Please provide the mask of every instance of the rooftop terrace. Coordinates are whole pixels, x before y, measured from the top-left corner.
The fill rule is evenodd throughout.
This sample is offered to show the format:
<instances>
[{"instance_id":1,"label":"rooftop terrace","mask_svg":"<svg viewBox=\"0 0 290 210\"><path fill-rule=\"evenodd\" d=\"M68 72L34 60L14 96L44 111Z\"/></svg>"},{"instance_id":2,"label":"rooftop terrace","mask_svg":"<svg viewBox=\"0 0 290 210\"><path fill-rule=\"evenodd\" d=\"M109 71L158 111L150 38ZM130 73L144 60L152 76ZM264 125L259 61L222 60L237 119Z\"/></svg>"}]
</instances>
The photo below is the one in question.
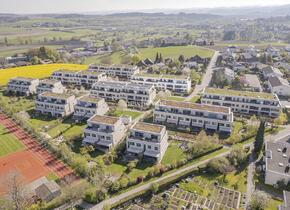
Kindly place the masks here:
<instances>
[{"instance_id":1,"label":"rooftop terrace","mask_svg":"<svg viewBox=\"0 0 290 210\"><path fill-rule=\"evenodd\" d=\"M161 131L166 127L164 126L154 124L150 124L141 122L139 122L135 124L133 128L134 130L138 130L146 132L161 133Z\"/></svg>"}]
</instances>

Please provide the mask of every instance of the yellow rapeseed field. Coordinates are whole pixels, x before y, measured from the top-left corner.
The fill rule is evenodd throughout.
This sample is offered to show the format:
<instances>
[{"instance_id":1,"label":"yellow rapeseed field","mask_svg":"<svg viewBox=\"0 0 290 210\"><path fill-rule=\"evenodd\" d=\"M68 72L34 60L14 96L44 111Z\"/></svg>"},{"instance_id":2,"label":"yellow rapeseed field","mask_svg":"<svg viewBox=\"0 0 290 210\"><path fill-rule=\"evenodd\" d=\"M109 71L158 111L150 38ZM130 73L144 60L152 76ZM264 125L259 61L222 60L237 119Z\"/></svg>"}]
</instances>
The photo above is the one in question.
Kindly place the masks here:
<instances>
[{"instance_id":1,"label":"yellow rapeseed field","mask_svg":"<svg viewBox=\"0 0 290 210\"><path fill-rule=\"evenodd\" d=\"M76 71L79 70L85 70L89 67L87 65L69 64L45 64L43 65L36 65L21 67L6 69L0 69L0 85L6 85L10 78L17 77L17 76L33 78L43 78L48 77L55 71L61 69Z\"/></svg>"}]
</instances>

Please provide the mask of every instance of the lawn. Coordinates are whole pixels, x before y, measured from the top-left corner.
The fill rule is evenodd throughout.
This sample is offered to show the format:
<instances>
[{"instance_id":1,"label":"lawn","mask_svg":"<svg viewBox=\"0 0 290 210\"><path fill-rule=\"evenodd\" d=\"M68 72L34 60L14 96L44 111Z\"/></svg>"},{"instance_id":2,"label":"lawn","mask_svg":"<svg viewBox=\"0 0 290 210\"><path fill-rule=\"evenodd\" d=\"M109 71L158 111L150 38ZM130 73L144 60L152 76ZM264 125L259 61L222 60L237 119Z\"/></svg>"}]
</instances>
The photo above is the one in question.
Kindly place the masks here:
<instances>
[{"instance_id":1,"label":"lawn","mask_svg":"<svg viewBox=\"0 0 290 210\"><path fill-rule=\"evenodd\" d=\"M0 85L6 85L10 78L17 77L17 76L35 78L43 78L48 77L55 71L61 69L71 70L73 71L82 70L86 70L88 66L84 65L72 64L46 64L44 65L37 65L13 68L0 70Z\"/></svg>"},{"instance_id":2,"label":"lawn","mask_svg":"<svg viewBox=\"0 0 290 210\"><path fill-rule=\"evenodd\" d=\"M130 116L133 118L131 119L135 119L141 115L142 115L142 112L135 111L127 109L128 110L122 110L118 109L112 113L112 115L117 117L126 116Z\"/></svg>"},{"instance_id":3,"label":"lawn","mask_svg":"<svg viewBox=\"0 0 290 210\"><path fill-rule=\"evenodd\" d=\"M162 54L163 59L164 58L171 58L178 59L178 58L181 54L187 57L198 55L202 57L210 57L213 55L213 51L209 49L204 48L195 46L173 46L175 47L171 47L149 48L145 48L139 49L139 55L141 59L149 58L153 60L155 59L156 55L157 52ZM89 57L85 60L85 64L96 63L102 63L103 58L107 58L109 59L111 63L118 64L122 63L122 58L129 55L122 51L118 51L120 52L115 52L108 55L101 56Z\"/></svg>"},{"instance_id":4,"label":"lawn","mask_svg":"<svg viewBox=\"0 0 290 210\"><path fill-rule=\"evenodd\" d=\"M195 103L196 103L200 100L200 96L195 96L191 98L190 101L190 102Z\"/></svg>"},{"instance_id":5,"label":"lawn","mask_svg":"<svg viewBox=\"0 0 290 210\"><path fill-rule=\"evenodd\" d=\"M139 50L139 52L141 59L150 58L154 60L156 56L156 52L161 53L163 58L168 58L168 57L176 59L181 55L184 55L185 57L189 57L193 56L198 55L202 57L212 57L213 53L213 51L205 48L194 46L174 46L172 47L150 48L144 48Z\"/></svg>"},{"instance_id":6,"label":"lawn","mask_svg":"<svg viewBox=\"0 0 290 210\"><path fill-rule=\"evenodd\" d=\"M23 149L24 147L24 146L16 137L12 135L1 125L0 126L0 157Z\"/></svg>"},{"instance_id":7,"label":"lawn","mask_svg":"<svg viewBox=\"0 0 290 210\"><path fill-rule=\"evenodd\" d=\"M162 164L172 164L172 163L177 161L183 158L185 158L185 154L182 149L178 147L179 142L172 141L174 142L170 142L170 144L167 149L165 154L162 160Z\"/></svg>"},{"instance_id":8,"label":"lawn","mask_svg":"<svg viewBox=\"0 0 290 210\"><path fill-rule=\"evenodd\" d=\"M171 100L181 102L182 102L186 99L184 97L172 96L169 97L165 99L167 100Z\"/></svg>"},{"instance_id":9,"label":"lawn","mask_svg":"<svg viewBox=\"0 0 290 210\"><path fill-rule=\"evenodd\" d=\"M0 91L0 102L6 105L6 106L10 106L11 110L15 113L22 111L24 111L33 108L35 103L34 100L28 99L24 97L12 97L4 96L2 91L1 93Z\"/></svg>"},{"instance_id":10,"label":"lawn","mask_svg":"<svg viewBox=\"0 0 290 210\"><path fill-rule=\"evenodd\" d=\"M265 210L275 210L279 208L277 207L283 203L283 202L279 200L274 199L270 199L270 200Z\"/></svg>"}]
</instances>

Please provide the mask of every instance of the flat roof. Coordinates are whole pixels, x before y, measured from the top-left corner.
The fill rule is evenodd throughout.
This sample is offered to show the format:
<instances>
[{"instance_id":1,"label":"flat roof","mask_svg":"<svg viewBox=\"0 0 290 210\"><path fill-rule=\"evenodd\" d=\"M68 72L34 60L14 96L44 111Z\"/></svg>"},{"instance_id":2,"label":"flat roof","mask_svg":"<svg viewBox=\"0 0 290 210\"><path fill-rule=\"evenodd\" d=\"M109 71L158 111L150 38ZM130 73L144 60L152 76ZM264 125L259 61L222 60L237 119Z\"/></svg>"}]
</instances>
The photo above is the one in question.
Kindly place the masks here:
<instances>
[{"instance_id":1,"label":"flat roof","mask_svg":"<svg viewBox=\"0 0 290 210\"><path fill-rule=\"evenodd\" d=\"M133 65L119 64L115 64L109 65L111 64L91 64L90 63L89 68L92 67L90 68L96 67L101 68L99 67L110 68L137 68L137 66Z\"/></svg>"},{"instance_id":2,"label":"flat roof","mask_svg":"<svg viewBox=\"0 0 290 210\"><path fill-rule=\"evenodd\" d=\"M245 77L246 82L250 87L259 88L261 91L262 89L262 87L259 80L258 76L253 74L246 74L244 75Z\"/></svg>"},{"instance_id":3,"label":"flat roof","mask_svg":"<svg viewBox=\"0 0 290 210\"><path fill-rule=\"evenodd\" d=\"M28 81L30 82L34 80L39 80L37 78L33 78L19 77L15 77L10 80L15 80Z\"/></svg>"},{"instance_id":4,"label":"flat roof","mask_svg":"<svg viewBox=\"0 0 290 210\"><path fill-rule=\"evenodd\" d=\"M119 121L121 119L117 117L107 116L95 115L88 120L91 122L103 124L106 124L113 125Z\"/></svg>"},{"instance_id":5,"label":"flat roof","mask_svg":"<svg viewBox=\"0 0 290 210\"><path fill-rule=\"evenodd\" d=\"M162 131L165 127L165 126L153 124L145 123L141 122L137 122L139 123L136 123L132 129L137 130L143 131L146 132L161 133Z\"/></svg>"},{"instance_id":6,"label":"flat roof","mask_svg":"<svg viewBox=\"0 0 290 210\"><path fill-rule=\"evenodd\" d=\"M63 94L58 93L48 92L43 92L45 93L41 93L40 96L55 98L62 99L67 99L75 95L72 94L68 94L62 93Z\"/></svg>"},{"instance_id":7,"label":"flat roof","mask_svg":"<svg viewBox=\"0 0 290 210\"><path fill-rule=\"evenodd\" d=\"M290 171L289 169L287 173L286 167L290 166L289 160L290 162L290 143L286 141L278 141L274 142L267 142L266 145L266 171L270 170L270 171L285 175L290 177Z\"/></svg>"},{"instance_id":8,"label":"flat roof","mask_svg":"<svg viewBox=\"0 0 290 210\"><path fill-rule=\"evenodd\" d=\"M59 80L45 79L44 80L40 80L39 84L46 84L53 85L60 82Z\"/></svg>"},{"instance_id":9,"label":"flat roof","mask_svg":"<svg viewBox=\"0 0 290 210\"><path fill-rule=\"evenodd\" d=\"M81 97L77 100L79 101L83 101L93 103L97 103L101 100L103 99L101 98L90 95L86 95Z\"/></svg>"},{"instance_id":10,"label":"flat roof","mask_svg":"<svg viewBox=\"0 0 290 210\"><path fill-rule=\"evenodd\" d=\"M190 109L206 111L218 113L222 113L229 114L230 112L230 108L226 107L211 105L206 104L202 104L187 102L181 102L169 100L161 100L160 103L160 105L162 105L181 108L188 109Z\"/></svg>"},{"instance_id":11,"label":"flat roof","mask_svg":"<svg viewBox=\"0 0 290 210\"><path fill-rule=\"evenodd\" d=\"M276 99L273 94L260 92L242 91L234 90L224 89L206 88L205 89L205 93L215 94L219 95L232 96L249 97L259 99L265 99L272 100Z\"/></svg>"},{"instance_id":12,"label":"flat roof","mask_svg":"<svg viewBox=\"0 0 290 210\"><path fill-rule=\"evenodd\" d=\"M104 74L96 71L89 70L85 70L83 71L77 72L77 74L88 75L99 75Z\"/></svg>"},{"instance_id":13,"label":"flat roof","mask_svg":"<svg viewBox=\"0 0 290 210\"><path fill-rule=\"evenodd\" d=\"M140 84L129 82L110 81L99 81L92 86L103 86L111 88L124 88L138 90L145 90L153 87L155 85L147 84Z\"/></svg>"},{"instance_id":14,"label":"flat roof","mask_svg":"<svg viewBox=\"0 0 290 210\"><path fill-rule=\"evenodd\" d=\"M186 79L184 80L188 79L188 76L186 75L177 75L161 74L150 74L144 73L141 73L133 75L136 76L151 78L149 77L154 78L161 78L176 79Z\"/></svg>"}]
</instances>

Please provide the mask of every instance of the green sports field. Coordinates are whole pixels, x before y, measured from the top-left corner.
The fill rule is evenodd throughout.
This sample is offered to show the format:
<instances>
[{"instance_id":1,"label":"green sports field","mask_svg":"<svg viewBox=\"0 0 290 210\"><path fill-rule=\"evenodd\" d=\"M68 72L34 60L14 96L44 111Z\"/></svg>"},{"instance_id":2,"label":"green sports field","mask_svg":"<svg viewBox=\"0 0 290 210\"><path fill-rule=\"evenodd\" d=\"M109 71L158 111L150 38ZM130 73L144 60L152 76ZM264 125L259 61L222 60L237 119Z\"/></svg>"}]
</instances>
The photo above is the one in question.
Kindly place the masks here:
<instances>
[{"instance_id":1,"label":"green sports field","mask_svg":"<svg viewBox=\"0 0 290 210\"><path fill-rule=\"evenodd\" d=\"M12 135L1 125L0 126L0 157L23 149L24 147L24 146L17 138Z\"/></svg>"}]
</instances>

